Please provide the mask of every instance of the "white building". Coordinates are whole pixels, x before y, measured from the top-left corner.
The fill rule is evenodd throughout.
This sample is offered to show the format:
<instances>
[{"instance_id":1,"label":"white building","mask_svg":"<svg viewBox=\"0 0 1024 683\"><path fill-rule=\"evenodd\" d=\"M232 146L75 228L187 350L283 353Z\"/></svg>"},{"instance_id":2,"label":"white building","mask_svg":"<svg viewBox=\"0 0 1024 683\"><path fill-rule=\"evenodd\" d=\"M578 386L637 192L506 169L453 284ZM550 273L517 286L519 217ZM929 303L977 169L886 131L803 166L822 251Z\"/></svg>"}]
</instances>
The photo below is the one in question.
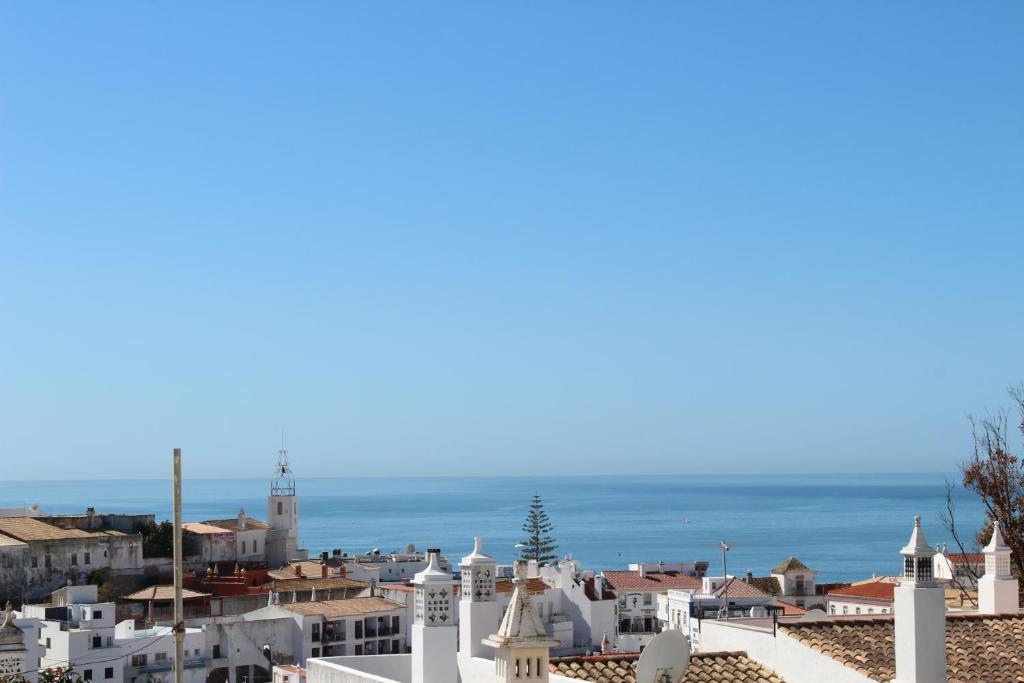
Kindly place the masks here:
<instances>
[{"instance_id":1,"label":"white building","mask_svg":"<svg viewBox=\"0 0 1024 683\"><path fill-rule=\"evenodd\" d=\"M33 517L0 517L0 595L21 602L40 599L63 585L84 583L89 573L102 569L113 575L137 574L143 571L142 538L140 534L128 534L113 529L90 531L74 528L62 528Z\"/></svg>"},{"instance_id":2,"label":"white building","mask_svg":"<svg viewBox=\"0 0 1024 683\"><path fill-rule=\"evenodd\" d=\"M114 643L122 651L123 682L128 683L174 683L175 644L172 627L154 627L146 629L136 629L134 620L128 619L116 624L114 631ZM209 671L209 661L204 633L198 628L186 628L183 645L184 679L186 683L205 683Z\"/></svg>"},{"instance_id":3,"label":"white building","mask_svg":"<svg viewBox=\"0 0 1024 683\"><path fill-rule=\"evenodd\" d=\"M136 630L134 620L125 620L115 626L115 604L110 602L98 602L96 585L68 586L53 593L49 604L27 605L24 613L38 620L39 627L38 640L42 650L36 668L46 669L71 667L85 681L116 683L134 683L138 681L170 683L173 679L174 641L170 627ZM186 679L187 683L205 683L208 661L205 652L205 640L201 629L188 628L185 637L185 659Z\"/></svg>"},{"instance_id":4,"label":"white building","mask_svg":"<svg viewBox=\"0 0 1024 683\"><path fill-rule=\"evenodd\" d=\"M826 595L826 610L829 615L843 616L848 615L862 615L887 614L892 611L897 579L893 577L881 577L854 583L849 586L831 591Z\"/></svg>"},{"instance_id":5,"label":"white building","mask_svg":"<svg viewBox=\"0 0 1024 683\"><path fill-rule=\"evenodd\" d=\"M944 547L938 550L934 558L933 573L936 579L948 581L953 587L968 590L976 590L978 580L985 572L985 553L949 553L948 548Z\"/></svg>"},{"instance_id":6,"label":"white building","mask_svg":"<svg viewBox=\"0 0 1024 683\"><path fill-rule=\"evenodd\" d=\"M608 588L615 594L617 603L616 624L613 645L616 650L624 652L638 652L663 628L657 613L657 596L670 590L697 592L701 590L701 580L697 575L671 569L663 571L651 571L648 564L639 564L636 570L624 571L604 571L602 575Z\"/></svg>"},{"instance_id":7,"label":"white building","mask_svg":"<svg viewBox=\"0 0 1024 683\"><path fill-rule=\"evenodd\" d=\"M40 640L44 648L40 663L42 669L72 666L85 681L105 681L109 683L122 683L124 679L123 652L115 641L115 604L111 602L98 602L96 585L67 586L53 593L49 604L26 605L24 615L40 619Z\"/></svg>"},{"instance_id":8,"label":"white building","mask_svg":"<svg viewBox=\"0 0 1024 683\"><path fill-rule=\"evenodd\" d=\"M776 610L776 598L753 585L735 577L704 576L699 591L673 589L658 595L658 615L663 629L678 630L686 636L695 650L699 644L700 624L703 620L742 617L766 617Z\"/></svg>"}]
</instances>

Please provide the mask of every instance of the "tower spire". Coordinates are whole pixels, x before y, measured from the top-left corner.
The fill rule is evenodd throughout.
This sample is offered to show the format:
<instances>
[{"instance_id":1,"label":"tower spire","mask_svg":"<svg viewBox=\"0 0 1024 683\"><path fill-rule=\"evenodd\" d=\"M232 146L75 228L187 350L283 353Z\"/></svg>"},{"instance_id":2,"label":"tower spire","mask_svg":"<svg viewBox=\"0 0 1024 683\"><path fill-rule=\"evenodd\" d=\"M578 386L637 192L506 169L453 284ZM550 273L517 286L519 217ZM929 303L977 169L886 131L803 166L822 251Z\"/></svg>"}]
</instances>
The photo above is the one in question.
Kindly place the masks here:
<instances>
[{"instance_id":1,"label":"tower spire","mask_svg":"<svg viewBox=\"0 0 1024 683\"><path fill-rule=\"evenodd\" d=\"M288 458L288 452L285 447L284 436L284 430L282 427L281 436L281 447L278 451L277 463L271 485L271 496L288 496L295 495L295 486L294 477L291 470Z\"/></svg>"}]
</instances>

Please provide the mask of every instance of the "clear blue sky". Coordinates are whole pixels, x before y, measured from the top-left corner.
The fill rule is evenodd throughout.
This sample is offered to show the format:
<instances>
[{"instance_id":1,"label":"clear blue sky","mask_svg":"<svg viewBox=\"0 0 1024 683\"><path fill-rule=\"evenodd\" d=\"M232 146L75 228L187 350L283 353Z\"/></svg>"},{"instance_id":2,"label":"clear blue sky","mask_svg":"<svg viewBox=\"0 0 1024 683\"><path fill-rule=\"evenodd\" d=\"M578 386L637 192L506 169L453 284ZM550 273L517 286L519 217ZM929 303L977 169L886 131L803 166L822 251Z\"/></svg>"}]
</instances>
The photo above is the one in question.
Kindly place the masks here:
<instances>
[{"instance_id":1,"label":"clear blue sky","mask_svg":"<svg viewBox=\"0 0 1024 683\"><path fill-rule=\"evenodd\" d=\"M4 2L0 7L0 438L3 479L165 476L172 446L184 447L188 476L267 476L284 426L299 475L950 470L969 447L965 414L1003 403L1005 386L1024 379L1024 3L902 2L789 3L138 3Z\"/></svg>"}]
</instances>

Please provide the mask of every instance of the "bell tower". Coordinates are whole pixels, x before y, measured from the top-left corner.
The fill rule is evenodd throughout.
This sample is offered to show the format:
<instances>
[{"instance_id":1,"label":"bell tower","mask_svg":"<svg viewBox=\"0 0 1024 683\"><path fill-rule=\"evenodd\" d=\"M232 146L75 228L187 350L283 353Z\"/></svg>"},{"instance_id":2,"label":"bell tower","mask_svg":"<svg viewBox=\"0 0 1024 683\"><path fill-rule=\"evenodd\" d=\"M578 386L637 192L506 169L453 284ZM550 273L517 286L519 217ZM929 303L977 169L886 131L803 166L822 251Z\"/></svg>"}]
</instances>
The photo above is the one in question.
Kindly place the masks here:
<instances>
[{"instance_id":1,"label":"bell tower","mask_svg":"<svg viewBox=\"0 0 1024 683\"><path fill-rule=\"evenodd\" d=\"M459 606L459 654L464 657L486 657L487 648L483 643L484 639L496 629L501 618L495 592L496 566L495 559L483 552L481 538L475 537L473 552L462 559L460 566L462 579Z\"/></svg>"},{"instance_id":2,"label":"bell tower","mask_svg":"<svg viewBox=\"0 0 1024 683\"><path fill-rule=\"evenodd\" d=\"M928 544L921 526L921 517L914 518L914 528L908 544L900 551L903 561L903 574L894 592L896 675L894 683L943 683L947 682L945 633L946 621L944 589L933 580L933 561L936 551Z\"/></svg>"},{"instance_id":3,"label":"bell tower","mask_svg":"<svg viewBox=\"0 0 1024 683\"><path fill-rule=\"evenodd\" d=\"M278 453L278 459L271 482L267 516L269 528L266 543L266 555L268 566L277 568L294 559L305 559L298 547L299 507L294 478L288 459L288 452L285 448L282 434L282 446Z\"/></svg>"}]
</instances>

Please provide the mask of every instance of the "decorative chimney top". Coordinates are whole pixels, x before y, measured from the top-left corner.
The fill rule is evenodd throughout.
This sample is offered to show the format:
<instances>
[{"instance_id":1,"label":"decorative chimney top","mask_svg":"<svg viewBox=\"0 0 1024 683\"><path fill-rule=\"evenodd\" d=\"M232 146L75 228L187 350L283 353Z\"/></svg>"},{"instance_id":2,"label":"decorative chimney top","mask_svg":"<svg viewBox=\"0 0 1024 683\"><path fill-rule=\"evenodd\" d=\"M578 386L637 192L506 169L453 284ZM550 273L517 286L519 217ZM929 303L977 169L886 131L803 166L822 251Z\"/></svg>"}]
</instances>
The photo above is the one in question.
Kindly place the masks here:
<instances>
[{"instance_id":1,"label":"decorative chimney top","mask_svg":"<svg viewBox=\"0 0 1024 683\"><path fill-rule=\"evenodd\" d=\"M428 551L429 563L425 569L416 574L412 582L414 589L414 623L429 627L453 625L452 602L453 589L451 576L439 566L439 550Z\"/></svg>"},{"instance_id":2,"label":"decorative chimney top","mask_svg":"<svg viewBox=\"0 0 1024 683\"><path fill-rule=\"evenodd\" d=\"M933 576L933 558L936 552L928 543L922 528L920 515L914 517L914 526L911 537L907 544L900 552L904 559L904 568L901 583L914 584L925 586L934 585Z\"/></svg>"},{"instance_id":3,"label":"decorative chimney top","mask_svg":"<svg viewBox=\"0 0 1024 683\"><path fill-rule=\"evenodd\" d=\"M555 647L560 643L548 637L546 630L529 596L527 585L527 563L518 559L515 564L514 586L513 595L497 632L484 641L493 647L514 647L522 644L533 646Z\"/></svg>"}]
</instances>

